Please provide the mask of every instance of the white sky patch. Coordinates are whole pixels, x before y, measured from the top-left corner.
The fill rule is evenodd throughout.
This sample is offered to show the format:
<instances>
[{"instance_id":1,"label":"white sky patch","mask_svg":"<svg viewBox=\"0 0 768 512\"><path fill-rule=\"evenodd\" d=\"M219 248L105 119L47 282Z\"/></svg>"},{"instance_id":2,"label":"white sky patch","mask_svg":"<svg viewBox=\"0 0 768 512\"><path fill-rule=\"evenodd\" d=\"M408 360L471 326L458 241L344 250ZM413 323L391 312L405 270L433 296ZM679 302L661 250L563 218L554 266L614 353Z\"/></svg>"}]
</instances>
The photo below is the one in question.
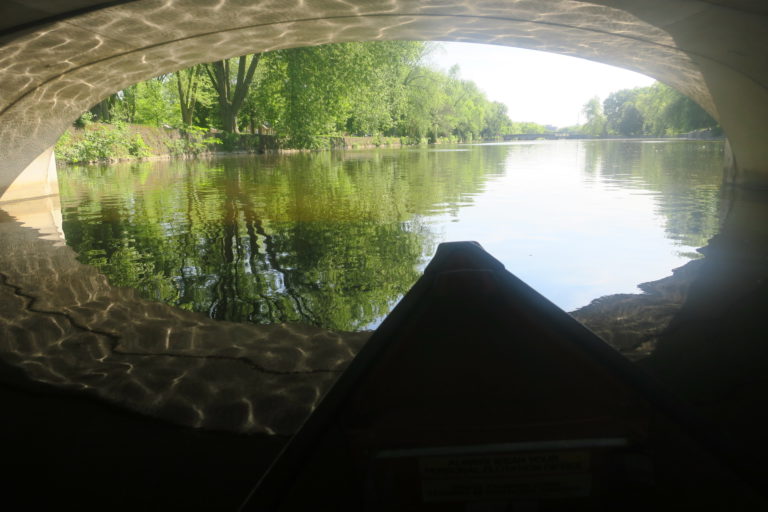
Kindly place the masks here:
<instances>
[{"instance_id":1,"label":"white sky patch","mask_svg":"<svg viewBox=\"0 0 768 512\"><path fill-rule=\"evenodd\" d=\"M455 64L459 65L461 78L475 82L490 100L507 104L510 118L514 121L527 121L564 127L586 122L580 110L591 97L598 96L603 100L612 92L623 89L648 86L654 83L654 79L638 73L586 60L549 53L508 47L467 43L442 42L429 59L434 66L445 71Z\"/></svg>"}]
</instances>

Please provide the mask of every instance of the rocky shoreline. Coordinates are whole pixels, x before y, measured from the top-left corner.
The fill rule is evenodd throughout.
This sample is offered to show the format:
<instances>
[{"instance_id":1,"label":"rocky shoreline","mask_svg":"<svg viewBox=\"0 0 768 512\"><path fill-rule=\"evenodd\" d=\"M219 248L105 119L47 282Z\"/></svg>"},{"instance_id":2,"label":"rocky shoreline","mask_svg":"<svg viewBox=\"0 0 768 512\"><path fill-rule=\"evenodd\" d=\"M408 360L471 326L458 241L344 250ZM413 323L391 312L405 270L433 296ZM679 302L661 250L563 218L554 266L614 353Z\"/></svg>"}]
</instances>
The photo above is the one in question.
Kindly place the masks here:
<instances>
[{"instance_id":1,"label":"rocky shoreline","mask_svg":"<svg viewBox=\"0 0 768 512\"><path fill-rule=\"evenodd\" d=\"M570 313L575 318L632 361L637 361L650 355L655 349L661 337L683 305L688 296L689 288L700 274L704 260L698 259L690 262L672 271L672 275L655 281L639 284L642 294L618 294L605 296L594 300L589 304Z\"/></svg>"}]
</instances>

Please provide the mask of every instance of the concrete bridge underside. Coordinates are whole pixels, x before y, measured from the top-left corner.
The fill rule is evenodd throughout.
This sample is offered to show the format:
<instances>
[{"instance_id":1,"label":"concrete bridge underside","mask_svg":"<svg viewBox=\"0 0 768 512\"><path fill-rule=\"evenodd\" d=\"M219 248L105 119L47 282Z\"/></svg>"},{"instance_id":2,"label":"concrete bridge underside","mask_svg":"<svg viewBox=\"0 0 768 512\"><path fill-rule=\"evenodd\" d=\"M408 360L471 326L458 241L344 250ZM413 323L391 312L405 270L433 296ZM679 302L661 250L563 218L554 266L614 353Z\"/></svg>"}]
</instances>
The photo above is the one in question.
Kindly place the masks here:
<instances>
[{"instance_id":1,"label":"concrete bridge underside","mask_svg":"<svg viewBox=\"0 0 768 512\"><path fill-rule=\"evenodd\" d=\"M134 0L105 2L97 0L4 0L0 10L0 208L23 210L24 199L57 194L50 150L59 136L80 113L115 91L145 79L200 63L248 53L333 42L389 39L481 42L540 50L590 59L634 70L665 82L696 100L720 122L729 139L731 149L725 163L728 212L720 235L711 243L699 278L691 287L688 301L647 365L679 393L698 403L701 410L735 435L754 442L756 453L768 454L761 437L768 422L768 350L763 322L768 305L768 200L768 145L764 140L768 118L768 4L760 0L431 0Z\"/></svg>"}]
</instances>

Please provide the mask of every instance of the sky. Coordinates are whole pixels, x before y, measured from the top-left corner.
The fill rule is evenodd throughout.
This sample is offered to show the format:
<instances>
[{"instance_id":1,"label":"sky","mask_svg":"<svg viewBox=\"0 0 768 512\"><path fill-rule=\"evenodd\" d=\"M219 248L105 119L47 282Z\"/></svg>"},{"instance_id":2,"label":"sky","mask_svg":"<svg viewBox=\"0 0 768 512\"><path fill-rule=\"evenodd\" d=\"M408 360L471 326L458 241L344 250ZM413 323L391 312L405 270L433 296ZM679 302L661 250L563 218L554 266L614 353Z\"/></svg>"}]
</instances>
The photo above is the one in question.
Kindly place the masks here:
<instances>
[{"instance_id":1,"label":"sky","mask_svg":"<svg viewBox=\"0 0 768 512\"><path fill-rule=\"evenodd\" d=\"M580 110L591 97L599 96L602 101L612 92L622 89L647 86L654 83L654 79L634 72L586 60L549 53L508 47L464 43L442 42L429 58L433 65L446 71L455 64L459 65L461 78L474 81L490 100L507 104L509 117L514 121L527 121L562 127L587 122Z\"/></svg>"}]
</instances>

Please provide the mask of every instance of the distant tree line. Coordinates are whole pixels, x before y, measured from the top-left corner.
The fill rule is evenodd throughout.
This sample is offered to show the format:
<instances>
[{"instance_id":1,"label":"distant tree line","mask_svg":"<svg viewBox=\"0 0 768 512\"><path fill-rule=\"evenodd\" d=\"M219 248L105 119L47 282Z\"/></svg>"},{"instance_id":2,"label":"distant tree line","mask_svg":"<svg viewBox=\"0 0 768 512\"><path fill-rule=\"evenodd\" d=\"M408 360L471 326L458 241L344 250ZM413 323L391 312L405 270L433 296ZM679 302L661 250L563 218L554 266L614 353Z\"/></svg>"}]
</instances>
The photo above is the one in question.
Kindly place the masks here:
<instances>
[{"instance_id":1,"label":"distant tree line","mask_svg":"<svg viewBox=\"0 0 768 512\"><path fill-rule=\"evenodd\" d=\"M167 126L184 129L191 126L233 133L264 133L279 136L289 147L314 148L326 145L330 135L362 135L399 137L413 143L446 139L460 141L498 138L509 133L539 133L545 128L533 123L512 123L503 103L489 101L472 81L460 79L457 66L446 73L432 69L423 62L433 44L420 42L389 41L382 42L344 43L273 51L198 65L136 84L107 98L91 109L90 114L96 121Z\"/></svg>"},{"instance_id":2,"label":"distant tree line","mask_svg":"<svg viewBox=\"0 0 768 512\"><path fill-rule=\"evenodd\" d=\"M712 130L719 134L721 128L712 117L694 101L666 85L658 82L647 87L620 90L612 93L601 103L598 97L591 98L584 106L582 111L588 121L583 125L575 127L575 131L592 136L669 136L701 130Z\"/></svg>"}]
</instances>

